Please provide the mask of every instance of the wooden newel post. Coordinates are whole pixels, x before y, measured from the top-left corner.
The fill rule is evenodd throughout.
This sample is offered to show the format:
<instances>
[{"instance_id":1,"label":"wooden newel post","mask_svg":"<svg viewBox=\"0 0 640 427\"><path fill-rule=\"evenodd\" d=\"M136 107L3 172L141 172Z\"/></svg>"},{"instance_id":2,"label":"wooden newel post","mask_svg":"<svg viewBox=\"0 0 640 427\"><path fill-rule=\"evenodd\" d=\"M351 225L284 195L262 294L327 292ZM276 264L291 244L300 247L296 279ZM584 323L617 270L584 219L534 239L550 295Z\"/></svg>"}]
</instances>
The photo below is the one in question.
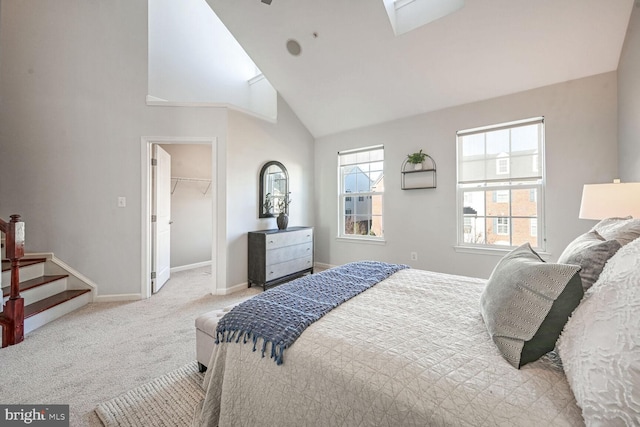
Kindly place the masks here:
<instances>
[{"instance_id":1,"label":"wooden newel post","mask_svg":"<svg viewBox=\"0 0 640 427\"><path fill-rule=\"evenodd\" d=\"M19 259L24 256L24 251L25 235L24 222L20 221L20 215L11 215L11 218L7 232L6 240L7 244L6 253L7 258L11 261L11 292L10 299L19 298Z\"/></svg>"},{"instance_id":2,"label":"wooden newel post","mask_svg":"<svg viewBox=\"0 0 640 427\"><path fill-rule=\"evenodd\" d=\"M11 215L11 219L6 228L6 257L11 261L11 278L10 297L4 306L3 312L3 316L7 321L4 326L3 330L2 345L4 347L22 342L24 338L24 300L20 295L19 285L20 281L19 276L19 261L24 255L25 231L24 222L20 221L20 215Z\"/></svg>"}]
</instances>

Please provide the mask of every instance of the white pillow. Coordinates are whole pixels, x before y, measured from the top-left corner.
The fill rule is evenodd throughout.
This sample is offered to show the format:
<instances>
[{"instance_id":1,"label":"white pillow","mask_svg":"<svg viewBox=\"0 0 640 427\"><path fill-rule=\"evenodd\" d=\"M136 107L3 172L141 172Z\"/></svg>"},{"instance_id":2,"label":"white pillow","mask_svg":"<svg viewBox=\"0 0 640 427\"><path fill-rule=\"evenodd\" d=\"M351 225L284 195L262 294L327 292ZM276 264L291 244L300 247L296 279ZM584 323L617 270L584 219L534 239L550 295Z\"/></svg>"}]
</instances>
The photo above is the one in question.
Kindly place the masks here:
<instances>
[{"instance_id":1,"label":"white pillow","mask_svg":"<svg viewBox=\"0 0 640 427\"><path fill-rule=\"evenodd\" d=\"M587 426L640 426L640 239L636 239L620 249L606 264L598 280L585 294L584 298L565 326L557 345L567 378L578 404L581 408Z\"/></svg>"}]
</instances>

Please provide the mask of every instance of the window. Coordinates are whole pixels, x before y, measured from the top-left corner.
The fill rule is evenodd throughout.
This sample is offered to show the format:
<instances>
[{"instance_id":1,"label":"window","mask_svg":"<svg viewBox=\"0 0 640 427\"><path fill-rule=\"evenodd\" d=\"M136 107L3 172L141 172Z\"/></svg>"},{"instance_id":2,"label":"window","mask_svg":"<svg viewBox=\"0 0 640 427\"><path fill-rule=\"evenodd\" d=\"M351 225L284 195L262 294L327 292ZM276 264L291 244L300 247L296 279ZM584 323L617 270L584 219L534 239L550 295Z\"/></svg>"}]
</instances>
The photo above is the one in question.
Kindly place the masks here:
<instances>
[{"instance_id":1,"label":"window","mask_svg":"<svg viewBox=\"0 0 640 427\"><path fill-rule=\"evenodd\" d=\"M499 235L508 235L509 233L509 219L507 218L497 218L496 221L496 233Z\"/></svg>"},{"instance_id":2,"label":"window","mask_svg":"<svg viewBox=\"0 0 640 427\"><path fill-rule=\"evenodd\" d=\"M508 203L509 201L509 191L505 190L494 191L495 197L495 202L498 203Z\"/></svg>"},{"instance_id":3,"label":"window","mask_svg":"<svg viewBox=\"0 0 640 427\"><path fill-rule=\"evenodd\" d=\"M457 132L458 180L457 190L458 200L458 242L460 246L484 248L503 246L515 247L527 242L539 250L544 250L545 239L543 235L544 145L544 121L542 117Z\"/></svg>"},{"instance_id":4,"label":"window","mask_svg":"<svg viewBox=\"0 0 640 427\"><path fill-rule=\"evenodd\" d=\"M532 237L536 237L537 235L537 219L535 218L531 218L530 221L530 234Z\"/></svg>"},{"instance_id":5,"label":"window","mask_svg":"<svg viewBox=\"0 0 640 427\"><path fill-rule=\"evenodd\" d=\"M383 205L384 183L383 178L384 148L379 146L355 150L338 152L339 174L339 237L353 237L377 240L383 240Z\"/></svg>"},{"instance_id":6,"label":"window","mask_svg":"<svg viewBox=\"0 0 640 427\"><path fill-rule=\"evenodd\" d=\"M501 175L508 174L509 172L509 159L506 154L502 153L496 160L496 174Z\"/></svg>"}]
</instances>

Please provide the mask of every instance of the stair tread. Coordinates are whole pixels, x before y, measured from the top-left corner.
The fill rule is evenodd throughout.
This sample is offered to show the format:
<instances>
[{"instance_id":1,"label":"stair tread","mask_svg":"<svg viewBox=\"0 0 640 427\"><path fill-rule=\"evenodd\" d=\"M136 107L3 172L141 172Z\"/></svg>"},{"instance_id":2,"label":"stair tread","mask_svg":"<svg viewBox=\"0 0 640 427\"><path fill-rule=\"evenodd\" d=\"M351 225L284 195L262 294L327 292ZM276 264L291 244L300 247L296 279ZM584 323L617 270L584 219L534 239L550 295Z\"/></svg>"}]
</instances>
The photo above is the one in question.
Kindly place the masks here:
<instances>
[{"instance_id":1,"label":"stair tread","mask_svg":"<svg viewBox=\"0 0 640 427\"><path fill-rule=\"evenodd\" d=\"M49 283L68 277L68 275L45 275L33 279L22 282L20 282L20 293L30 289ZM3 297L9 296L10 292L10 284L5 284L7 285L2 287L2 291Z\"/></svg>"},{"instance_id":2,"label":"stair tread","mask_svg":"<svg viewBox=\"0 0 640 427\"><path fill-rule=\"evenodd\" d=\"M46 260L46 258L23 258L19 260L19 267L24 267L41 263L44 263ZM2 271L9 271L11 267L10 260L3 259L2 262Z\"/></svg>"},{"instance_id":3,"label":"stair tread","mask_svg":"<svg viewBox=\"0 0 640 427\"><path fill-rule=\"evenodd\" d=\"M56 306L90 291L89 289L83 289L81 290L67 290L52 296L25 306L24 311L25 319L40 313L48 309Z\"/></svg>"}]
</instances>

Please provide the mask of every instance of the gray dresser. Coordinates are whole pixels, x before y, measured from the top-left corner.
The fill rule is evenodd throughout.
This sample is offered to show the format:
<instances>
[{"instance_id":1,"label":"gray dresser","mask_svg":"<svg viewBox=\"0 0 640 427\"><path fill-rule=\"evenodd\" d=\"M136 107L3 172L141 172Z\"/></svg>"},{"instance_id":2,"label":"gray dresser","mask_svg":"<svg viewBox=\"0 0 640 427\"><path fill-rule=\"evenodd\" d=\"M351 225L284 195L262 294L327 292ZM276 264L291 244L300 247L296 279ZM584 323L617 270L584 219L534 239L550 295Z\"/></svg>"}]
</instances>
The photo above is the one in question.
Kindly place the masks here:
<instances>
[{"instance_id":1,"label":"gray dresser","mask_svg":"<svg viewBox=\"0 0 640 427\"><path fill-rule=\"evenodd\" d=\"M285 230L274 229L248 232L248 283L250 288L252 284L260 285L265 289L269 287L304 274L313 272L314 253L313 228L309 227L290 227Z\"/></svg>"}]
</instances>

